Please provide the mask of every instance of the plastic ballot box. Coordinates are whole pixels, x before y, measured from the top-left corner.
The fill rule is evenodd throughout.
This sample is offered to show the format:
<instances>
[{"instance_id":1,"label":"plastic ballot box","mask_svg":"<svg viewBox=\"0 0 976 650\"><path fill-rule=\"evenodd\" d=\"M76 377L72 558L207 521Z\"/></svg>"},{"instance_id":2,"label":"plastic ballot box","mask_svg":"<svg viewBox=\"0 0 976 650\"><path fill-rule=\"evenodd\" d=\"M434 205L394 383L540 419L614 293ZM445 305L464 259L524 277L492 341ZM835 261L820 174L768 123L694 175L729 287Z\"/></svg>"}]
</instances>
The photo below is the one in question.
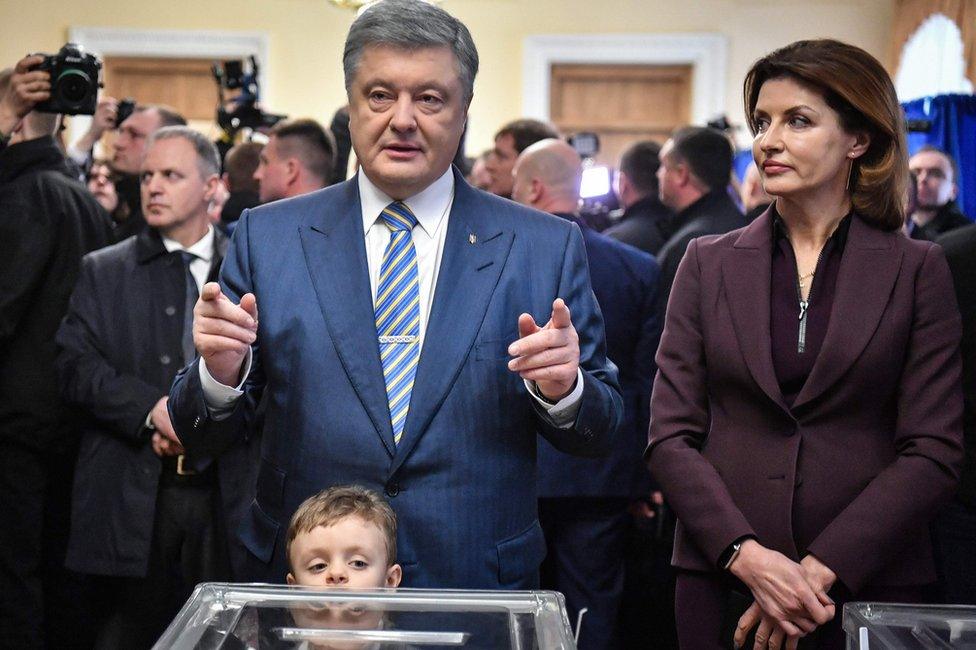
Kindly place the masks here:
<instances>
[{"instance_id":1,"label":"plastic ballot box","mask_svg":"<svg viewBox=\"0 0 976 650\"><path fill-rule=\"evenodd\" d=\"M843 627L847 636L847 649L852 650L875 650L888 649L911 650L938 650L954 648L976 649L976 607L956 605L910 605L879 603L847 603L843 611Z\"/></svg>"},{"instance_id":2,"label":"plastic ballot box","mask_svg":"<svg viewBox=\"0 0 976 650\"><path fill-rule=\"evenodd\" d=\"M323 590L284 586L205 583L198 587L156 644L155 649L196 650L304 650L329 649L342 650L459 649L523 650L576 649L561 593L534 591L511 592L398 589L358 590Z\"/></svg>"}]
</instances>

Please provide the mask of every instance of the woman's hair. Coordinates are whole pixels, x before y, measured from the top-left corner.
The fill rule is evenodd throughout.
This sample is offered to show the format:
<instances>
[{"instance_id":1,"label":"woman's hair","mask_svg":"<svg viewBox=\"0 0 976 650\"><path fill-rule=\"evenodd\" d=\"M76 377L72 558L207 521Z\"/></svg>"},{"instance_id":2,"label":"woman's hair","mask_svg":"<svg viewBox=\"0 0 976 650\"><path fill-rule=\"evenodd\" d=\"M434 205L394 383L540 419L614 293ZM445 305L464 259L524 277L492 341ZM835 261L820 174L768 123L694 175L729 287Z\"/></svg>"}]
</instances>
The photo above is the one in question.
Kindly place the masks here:
<instances>
[{"instance_id":1,"label":"woman's hair","mask_svg":"<svg viewBox=\"0 0 976 650\"><path fill-rule=\"evenodd\" d=\"M855 160L850 187L853 207L857 213L873 226L886 230L896 230L904 224L904 200L908 175L907 153L903 113L890 77L876 58L859 48L833 39L798 41L768 54L754 64L745 77L743 93L747 121L753 134L757 131L754 112L761 86L771 79L790 78L819 92L827 103L839 116L842 127L850 133L865 132L870 136L870 145L866 152Z\"/></svg>"}]
</instances>

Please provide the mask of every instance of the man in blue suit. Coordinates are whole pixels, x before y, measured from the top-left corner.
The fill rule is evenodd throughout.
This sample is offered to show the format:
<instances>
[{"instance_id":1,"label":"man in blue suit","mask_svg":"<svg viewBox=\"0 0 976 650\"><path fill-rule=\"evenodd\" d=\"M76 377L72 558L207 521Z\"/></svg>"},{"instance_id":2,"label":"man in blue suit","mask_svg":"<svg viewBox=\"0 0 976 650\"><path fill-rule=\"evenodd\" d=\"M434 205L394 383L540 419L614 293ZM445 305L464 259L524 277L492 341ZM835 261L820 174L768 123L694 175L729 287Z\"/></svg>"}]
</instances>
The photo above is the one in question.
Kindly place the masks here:
<instances>
[{"instance_id":1,"label":"man in blue suit","mask_svg":"<svg viewBox=\"0 0 976 650\"><path fill-rule=\"evenodd\" d=\"M627 511L629 502L650 492L650 477L641 460L646 446L651 386L656 368L654 358L661 330L657 307L658 265L651 255L598 233L579 221L577 209L582 166L578 153L564 141L549 138L524 149L514 167L513 200L580 224L590 268L593 289L605 316L608 357L618 366L625 411L623 424L606 459L580 459L562 453L546 441L539 440L539 471L538 484L540 517L549 550L542 569L542 587L564 592L572 621L583 607L588 609L579 631L580 650L621 647L616 628L624 581L624 551L631 518Z\"/></svg>"},{"instance_id":2,"label":"man in blue suit","mask_svg":"<svg viewBox=\"0 0 976 650\"><path fill-rule=\"evenodd\" d=\"M362 171L349 182L243 213L218 284L206 285L195 311L194 340L201 357L175 381L169 404L175 429L189 453L212 454L245 432L259 398L268 400L256 498L239 534L252 556L255 578L281 580L285 574L283 535L288 518L303 499L324 487L352 482L385 492L399 518L398 557L408 587L532 588L546 549L536 509L536 432L564 451L585 455L605 454L623 414L614 365L606 360L602 318L591 289L580 230L572 224L472 189L451 166L465 123L478 62L468 28L442 10L419 0L385 0L362 13L349 29L344 56L352 141Z\"/></svg>"}]
</instances>

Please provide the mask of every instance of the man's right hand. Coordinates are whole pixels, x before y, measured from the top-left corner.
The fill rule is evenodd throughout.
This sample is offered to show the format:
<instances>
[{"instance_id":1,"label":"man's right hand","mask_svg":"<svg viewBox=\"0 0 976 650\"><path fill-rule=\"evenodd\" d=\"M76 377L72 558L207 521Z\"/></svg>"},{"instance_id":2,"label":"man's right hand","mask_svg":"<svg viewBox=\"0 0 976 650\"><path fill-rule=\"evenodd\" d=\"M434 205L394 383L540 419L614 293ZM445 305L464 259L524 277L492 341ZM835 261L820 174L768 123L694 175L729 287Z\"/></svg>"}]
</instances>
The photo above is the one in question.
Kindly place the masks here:
<instances>
[{"instance_id":1,"label":"man's right hand","mask_svg":"<svg viewBox=\"0 0 976 650\"><path fill-rule=\"evenodd\" d=\"M205 362L208 372L219 382L227 386L236 386L240 380L241 367L251 344L255 342L257 337L258 317L256 298L252 293L245 294L236 305L222 293L217 282L206 283L194 309L193 339L195 347Z\"/></svg>"},{"instance_id":2,"label":"man's right hand","mask_svg":"<svg viewBox=\"0 0 976 650\"><path fill-rule=\"evenodd\" d=\"M42 63L44 59L43 55L36 54L22 58L16 65L10 79L7 91L0 99L0 134L9 135L19 123L33 108L35 104L49 99L51 86L49 72L37 70L31 71L31 68Z\"/></svg>"},{"instance_id":3,"label":"man's right hand","mask_svg":"<svg viewBox=\"0 0 976 650\"><path fill-rule=\"evenodd\" d=\"M152 449L159 456L173 456L185 453L182 445L172 425L167 408L168 396L164 396L157 401L151 412L151 421L155 431L152 437Z\"/></svg>"},{"instance_id":4,"label":"man's right hand","mask_svg":"<svg viewBox=\"0 0 976 650\"><path fill-rule=\"evenodd\" d=\"M93 117L89 130L85 133L79 141L76 146L83 151L87 151L91 150L95 143L99 141L106 131L115 130L118 102L116 99L108 96L102 96L98 101L95 113Z\"/></svg>"}]
</instances>

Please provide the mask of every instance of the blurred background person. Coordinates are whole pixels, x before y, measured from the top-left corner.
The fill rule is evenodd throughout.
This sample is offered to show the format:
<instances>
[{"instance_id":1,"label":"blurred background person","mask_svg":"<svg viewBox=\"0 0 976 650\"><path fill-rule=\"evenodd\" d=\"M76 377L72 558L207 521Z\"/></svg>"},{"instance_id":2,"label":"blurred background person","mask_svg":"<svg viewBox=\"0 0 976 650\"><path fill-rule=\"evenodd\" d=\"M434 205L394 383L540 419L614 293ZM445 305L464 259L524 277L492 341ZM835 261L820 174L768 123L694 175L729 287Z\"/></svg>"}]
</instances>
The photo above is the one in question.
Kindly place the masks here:
<instances>
[{"instance_id":1,"label":"blurred background person","mask_svg":"<svg viewBox=\"0 0 976 650\"><path fill-rule=\"evenodd\" d=\"M120 206L119 198L115 186L114 173L108 163L103 160L96 160L92 164L87 174L86 186L96 200L111 217Z\"/></svg>"},{"instance_id":2,"label":"blurred background person","mask_svg":"<svg viewBox=\"0 0 976 650\"><path fill-rule=\"evenodd\" d=\"M624 211L619 222L604 232L608 236L636 247L655 256L673 233L673 221L671 211L660 202L657 174L660 163L659 159L660 145L652 141L640 141L630 146L621 156L615 184L615 192Z\"/></svg>"},{"instance_id":3,"label":"blurred background person","mask_svg":"<svg viewBox=\"0 0 976 650\"><path fill-rule=\"evenodd\" d=\"M971 224L972 220L962 213L955 201L958 190L957 182L958 170L956 162L952 157L937 147L926 145L919 149L909 160L909 167L916 180L914 210L910 214L907 222L909 234L912 238L933 241L940 235L957 228Z\"/></svg>"},{"instance_id":4,"label":"blurred background person","mask_svg":"<svg viewBox=\"0 0 976 650\"><path fill-rule=\"evenodd\" d=\"M335 163L336 145L331 135L320 124L310 119L295 119L278 123L271 131L269 140L260 153L258 166L253 175L259 186L259 199L263 203L306 194L330 185Z\"/></svg>"},{"instance_id":5,"label":"blurred background person","mask_svg":"<svg viewBox=\"0 0 976 650\"><path fill-rule=\"evenodd\" d=\"M222 177L222 181L229 191L229 195L221 211L220 224L228 235L232 235L237 221L244 210L260 205L259 182L254 176L260 164L260 156L264 145L253 141L238 144L231 148L225 157Z\"/></svg>"},{"instance_id":6,"label":"blurred background person","mask_svg":"<svg viewBox=\"0 0 976 650\"><path fill-rule=\"evenodd\" d=\"M467 177L468 183L479 189L488 190L491 184L491 177L487 168L487 163L488 159L491 155L491 150L484 150L474 161L470 172Z\"/></svg>"},{"instance_id":7,"label":"blurred background person","mask_svg":"<svg viewBox=\"0 0 976 650\"><path fill-rule=\"evenodd\" d=\"M506 124L494 135L494 146L486 162L486 168L491 181L487 189L491 193L507 198L511 198L512 190L514 164L519 154L532 144L544 139L561 137L555 127L548 123L533 119L519 119Z\"/></svg>"},{"instance_id":8,"label":"blurred background person","mask_svg":"<svg viewBox=\"0 0 976 650\"><path fill-rule=\"evenodd\" d=\"M773 200L764 190L760 173L754 161L747 168L740 187L740 196L745 212L746 222L751 222L769 207Z\"/></svg>"}]
</instances>

